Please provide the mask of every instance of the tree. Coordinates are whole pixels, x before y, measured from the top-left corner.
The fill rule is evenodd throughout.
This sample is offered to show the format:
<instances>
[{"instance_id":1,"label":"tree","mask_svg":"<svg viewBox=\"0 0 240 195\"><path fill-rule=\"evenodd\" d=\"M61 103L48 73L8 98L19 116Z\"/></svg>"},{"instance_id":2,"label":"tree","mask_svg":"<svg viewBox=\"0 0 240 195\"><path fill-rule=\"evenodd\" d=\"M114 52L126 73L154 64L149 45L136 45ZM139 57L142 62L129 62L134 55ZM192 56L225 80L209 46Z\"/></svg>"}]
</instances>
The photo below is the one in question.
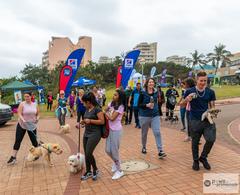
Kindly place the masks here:
<instances>
[{"instance_id":1,"label":"tree","mask_svg":"<svg viewBox=\"0 0 240 195\"><path fill-rule=\"evenodd\" d=\"M228 58L232 56L231 52L225 49L226 47L226 46L220 43L218 46L215 46L214 51L213 53L210 53L207 55L209 63L210 62L212 62L212 64L215 68L215 74L216 74L219 68L222 67L227 66L225 65L229 63L232 61Z\"/></svg>"},{"instance_id":2,"label":"tree","mask_svg":"<svg viewBox=\"0 0 240 195\"><path fill-rule=\"evenodd\" d=\"M48 82L49 76L49 72L46 66L44 66L28 63L30 64L26 64L23 70L20 71L21 75L22 73L21 80L28 80L35 85L42 85L46 83L47 80Z\"/></svg>"},{"instance_id":3,"label":"tree","mask_svg":"<svg viewBox=\"0 0 240 195\"><path fill-rule=\"evenodd\" d=\"M203 64L204 65L206 64L206 60L203 58L205 57L204 54L200 53L200 55L196 49L193 53L189 53L191 54L191 58L188 62L188 66L189 64L194 71L194 67L198 65L199 65L202 70L204 70Z\"/></svg>"}]
</instances>

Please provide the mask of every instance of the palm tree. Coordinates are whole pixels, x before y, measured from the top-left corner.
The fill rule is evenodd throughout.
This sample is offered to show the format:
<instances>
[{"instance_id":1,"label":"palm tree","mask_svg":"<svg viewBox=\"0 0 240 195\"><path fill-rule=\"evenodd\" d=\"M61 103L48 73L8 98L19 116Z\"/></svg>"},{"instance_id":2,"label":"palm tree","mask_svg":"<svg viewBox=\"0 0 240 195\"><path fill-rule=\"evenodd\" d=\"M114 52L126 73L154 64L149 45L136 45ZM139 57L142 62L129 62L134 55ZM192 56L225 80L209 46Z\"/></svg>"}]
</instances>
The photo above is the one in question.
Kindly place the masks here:
<instances>
[{"instance_id":1,"label":"palm tree","mask_svg":"<svg viewBox=\"0 0 240 195\"><path fill-rule=\"evenodd\" d=\"M214 51L214 53L210 53L207 55L209 63L210 62L212 62L212 64L215 68L215 75L220 67L221 65L221 67L226 66L226 64L231 62L232 61L228 58L232 56L231 52L225 49L226 47L226 46L220 43L218 46L215 46Z\"/></svg>"},{"instance_id":2,"label":"palm tree","mask_svg":"<svg viewBox=\"0 0 240 195\"><path fill-rule=\"evenodd\" d=\"M194 67L197 65L199 65L202 70L204 70L203 64L204 65L206 64L206 60L203 58L205 57L204 54L200 53L199 55L199 53L196 49L193 53L189 53L191 54L191 58L192 59L188 60L188 66L189 64L194 71Z\"/></svg>"}]
</instances>

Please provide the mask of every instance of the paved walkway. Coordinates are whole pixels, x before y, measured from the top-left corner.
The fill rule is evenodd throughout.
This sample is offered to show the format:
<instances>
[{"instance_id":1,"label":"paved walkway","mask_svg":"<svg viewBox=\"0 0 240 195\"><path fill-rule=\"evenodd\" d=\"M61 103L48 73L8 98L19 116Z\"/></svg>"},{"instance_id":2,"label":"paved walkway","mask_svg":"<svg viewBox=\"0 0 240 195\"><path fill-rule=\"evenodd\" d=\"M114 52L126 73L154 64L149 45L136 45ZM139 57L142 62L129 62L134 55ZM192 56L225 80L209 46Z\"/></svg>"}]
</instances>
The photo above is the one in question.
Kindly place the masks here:
<instances>
[{"instance_id":1,"label":"paved walkway","mask_svg":"<svg viewBox=\"0 0 240 195\"><path fill-rule=\"evenodd\" d=\"M49 168L41 158L39 160L24 167L24 159L30 146L30 142L26 134L18 156L18 163L14 166L7 166L6 163L9 157L14 139L15 129L15 124L13 121L6 126L0 128L0 194L37 194L41 195L46 194L52 195L71 194L101 194L105 195L110 194L202 194L202 181L203 173L208 172L202 168L199 172L192 171L191 167L192 163L190 143L183 142L185 134L175 129L175 125L170 125L162 129L162 133L164 144L164 148L168 156L163 160L157 159L157 151L154 138L151 130L149 133L147 149L148 153L144 155L140 153L141 148L140 141L140 130L136 129L132 126L124 126L124 132L121 145L121 155L122 161L133 159L143 160L156 166L155 168L147 171L127 175L117 181L111 181L111 162L108 156L104 153L105 140L101 141L95 152L98 166L101 172L101 178L95 182L91 180L81 182L79 176L69 174L66 162L69 155L76 153L77 147L77 131L74 127L76 121L72 119L66 119L72 128L71 133L67 135L61 135L58 130L58 125L56 119L44 119L40 120L39 129L39 133L43 142L55 142L60 143L64 150L63 154L58 156L52 153L54 167ZM240 167L240 154L217 142L216 143L209 158L212 168L212 173L224 172L229 173L239 173Z\"/></svg>"}]
</instances>

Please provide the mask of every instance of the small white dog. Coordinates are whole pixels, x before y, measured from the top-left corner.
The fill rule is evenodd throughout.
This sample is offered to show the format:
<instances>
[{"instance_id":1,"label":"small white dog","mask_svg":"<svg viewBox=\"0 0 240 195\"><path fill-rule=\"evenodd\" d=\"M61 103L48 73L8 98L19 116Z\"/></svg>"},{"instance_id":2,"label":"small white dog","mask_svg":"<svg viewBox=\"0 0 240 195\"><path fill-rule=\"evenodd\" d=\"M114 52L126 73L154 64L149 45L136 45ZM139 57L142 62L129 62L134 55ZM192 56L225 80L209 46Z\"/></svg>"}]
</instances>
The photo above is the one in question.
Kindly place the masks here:
<instances>
[{"instance_id":1,"label":"small white dog","mask_svg":"<svg viewBox=\"0 0 240 195\"><path fill-rule=\"evenodd\" d=\"M84 169L85 167L85 156L83 154L79 153L80 154L74 155L69 156L68 161L68 163L70 167L70 172L75 174Z\"/></svg>"},{"instance_id":2,"label":"small white dog","mask_svg":"<svg viewBox=\"0 0 240 195\"><path fill-rule=\"evenodd\" d=\"M70 125L68 124L64 125L63 124L60 128L61 132L65 134L70 133Z\"/></svg>"}]
</instances>

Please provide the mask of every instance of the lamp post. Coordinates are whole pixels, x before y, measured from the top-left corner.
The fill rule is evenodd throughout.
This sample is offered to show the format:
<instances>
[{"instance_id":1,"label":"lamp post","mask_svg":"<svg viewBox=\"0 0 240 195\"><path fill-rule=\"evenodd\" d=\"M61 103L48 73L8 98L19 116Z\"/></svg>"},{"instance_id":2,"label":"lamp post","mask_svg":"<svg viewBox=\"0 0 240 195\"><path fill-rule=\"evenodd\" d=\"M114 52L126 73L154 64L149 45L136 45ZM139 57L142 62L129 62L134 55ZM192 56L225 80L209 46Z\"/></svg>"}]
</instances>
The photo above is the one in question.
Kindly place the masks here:
<instances>
[{"instance_id":1,"label":"lamp post","mask_svg":"<svg viewBox=\"0 0 240 195\"><path fill-rule=\"evenodd\" d=\"M143 88L143 68L145 67L143 67L145 63L145 59L143 57L139 59L139 62L142 68L142 81L141 84Z\"/></svg>"}]
</instances>

